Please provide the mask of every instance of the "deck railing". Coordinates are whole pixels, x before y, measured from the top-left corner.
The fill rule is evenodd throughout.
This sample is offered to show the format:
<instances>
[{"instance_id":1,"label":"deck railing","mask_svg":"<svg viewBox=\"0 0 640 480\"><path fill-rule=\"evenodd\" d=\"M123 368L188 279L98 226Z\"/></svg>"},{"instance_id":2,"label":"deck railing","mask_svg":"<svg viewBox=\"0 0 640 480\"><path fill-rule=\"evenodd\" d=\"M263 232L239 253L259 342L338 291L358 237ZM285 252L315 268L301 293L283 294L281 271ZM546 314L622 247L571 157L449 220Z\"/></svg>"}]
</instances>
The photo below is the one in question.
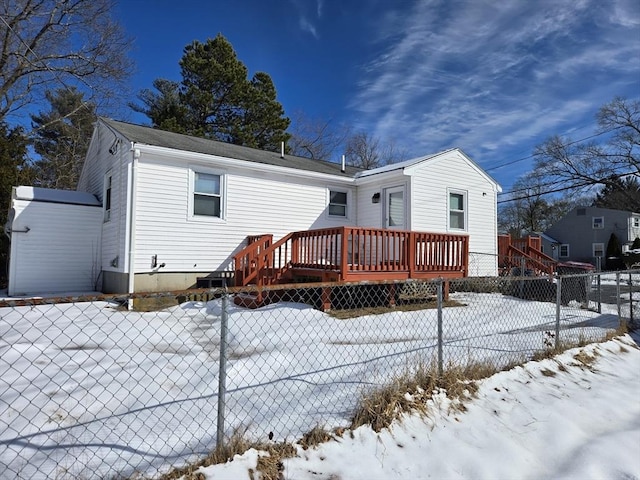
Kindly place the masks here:
<instances>
[{"instance_id":1,"label":"deck railing","mask_svg":"<svg viewBox=\"0 0 640 480\"><path fill-rule=\"evenodd\" d=\"M523 276L527 270L537 274L544 274L553 275L558 262L541 251L541 238L536 236L528 236L525 238L513 239L508 235L498 235L499 266L502 272L509 273L514 269L518 269Z\"/></svg>"},{"instance_id":2,"label":"deck railing","mask_svg":"<svg viewBox=\"0 0 640 480\"><path fill-rule=\"evenodd\" d=\"M289 272L341 281L420 278L437 277L462 277L468 274L468 236L457 235L357 227L338 227L332 228L294 232L275 243L266 245L260 236L258 247L251 244L235 256L236 286L254 283L259 286L276 283Z\"/></svg>"}]
</instances>

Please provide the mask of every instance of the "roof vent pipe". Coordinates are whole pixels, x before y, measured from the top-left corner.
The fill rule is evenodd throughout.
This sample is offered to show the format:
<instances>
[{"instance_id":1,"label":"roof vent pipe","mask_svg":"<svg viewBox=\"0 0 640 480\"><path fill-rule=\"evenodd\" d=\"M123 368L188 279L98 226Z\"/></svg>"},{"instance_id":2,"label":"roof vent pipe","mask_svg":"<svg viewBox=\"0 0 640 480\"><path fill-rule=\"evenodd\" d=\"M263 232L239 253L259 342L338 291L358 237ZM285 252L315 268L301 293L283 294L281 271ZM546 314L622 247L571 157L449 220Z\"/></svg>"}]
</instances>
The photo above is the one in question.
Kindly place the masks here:
<instances>
[{"instance_id":1,"label":"roof vent pipe","mask_svg":"<svg viewBox=\"0 0 640 480\"><path fill-rule=\"evenodd\" d=\"M343 153L342 157L341 166L341 171L343 174L346 170L346 163L345 156Z\"/></svg>"},{"instance_id":2,"label":"roof vent pipe","mask_svg":"<svg viewBox=\"0 0 640 480\"><path fill-rule=\"evenodd\" d=\"M285 143L283 140L281 143L281 154L280 156L283 160L285 156Z\"/></svg>"}]
</instances>

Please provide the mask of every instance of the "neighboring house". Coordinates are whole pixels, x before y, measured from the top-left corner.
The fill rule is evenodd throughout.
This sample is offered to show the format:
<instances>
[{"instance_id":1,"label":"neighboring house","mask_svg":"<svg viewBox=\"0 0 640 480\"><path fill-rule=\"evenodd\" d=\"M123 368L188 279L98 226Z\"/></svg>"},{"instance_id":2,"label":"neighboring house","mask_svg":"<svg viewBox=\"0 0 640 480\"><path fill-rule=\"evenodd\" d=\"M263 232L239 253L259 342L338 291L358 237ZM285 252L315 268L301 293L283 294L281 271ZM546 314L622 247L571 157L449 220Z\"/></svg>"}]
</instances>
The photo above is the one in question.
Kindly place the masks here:
<instances>
[{"instance_id":1,"label":"neighboring house","mask_svg":"<svg viewBox=\"0 0 640 480\"><path fill-rule=\"evenodd\" d=\"M101 118L96 125L77 190L94 194L102 204L101 245L99 262L103 292L134 292L176 290L194 286L197 278L216 272L234 272L233 256L247 245L247 237L273 233L274 242L291 232L345 226L435 232L468 235L469 251L479 254L470 273L474 275L497 275L497 195L501 187L460 150L455 149L367 171L337 164L253 149Z\"/></svg>"},{"instance_id":2,"label":"neighboring house","mask_svg":"<svg viewBox=\"0 0 640 480\"><path fill-rule=\"evenodd\" d=\"M605 259L607 246L612 234L616 235L621 244L623 252L627 251L635 238L640 236L640 213L594 207L578 207L571 211L547 230L542 237L544 253L560 261L572 261L587 262L597 266L605 267Z\"/></svg>"}]
</instances>

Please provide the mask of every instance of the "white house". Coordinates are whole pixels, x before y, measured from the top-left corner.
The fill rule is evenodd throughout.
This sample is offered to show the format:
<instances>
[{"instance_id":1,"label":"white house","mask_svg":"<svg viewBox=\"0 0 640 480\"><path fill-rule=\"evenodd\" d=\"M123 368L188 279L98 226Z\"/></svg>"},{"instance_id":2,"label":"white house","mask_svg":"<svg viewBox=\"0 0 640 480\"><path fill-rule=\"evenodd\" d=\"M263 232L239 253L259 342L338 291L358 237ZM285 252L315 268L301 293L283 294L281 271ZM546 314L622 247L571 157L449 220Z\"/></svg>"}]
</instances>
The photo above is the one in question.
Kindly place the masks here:
<instances>
[{"instance_id":1,"label":"white house","mask_svg":"<svg viewBox=\"0 0 640 480\"><path fill-rule=\"evenodd\" d=\"M472 275L495 275L497 271L497 195L501 187L462 151L455 149L367 171L337 164L248 148L101 118L96 125L77 190L95 195L102 204L100 266L103 292L133 292L175 290L194 286L197 278L215 272L233 272L233 256L245 246L248 236L270 234L276 240L294 231L345 226L451 233L468 235L470 253L475 256L468 273Z\"/></svg>"}]
</instances>

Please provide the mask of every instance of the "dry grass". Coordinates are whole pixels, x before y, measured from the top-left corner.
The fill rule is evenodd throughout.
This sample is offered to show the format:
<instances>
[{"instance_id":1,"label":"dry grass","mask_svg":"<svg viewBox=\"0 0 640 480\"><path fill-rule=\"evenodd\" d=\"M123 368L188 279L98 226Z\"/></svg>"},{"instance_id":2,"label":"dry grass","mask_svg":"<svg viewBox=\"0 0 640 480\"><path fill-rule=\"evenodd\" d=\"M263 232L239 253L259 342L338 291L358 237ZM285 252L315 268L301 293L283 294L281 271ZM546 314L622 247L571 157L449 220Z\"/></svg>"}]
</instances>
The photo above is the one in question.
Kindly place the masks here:
<instances>
[{"instance_id":1,"label":"dry grass","mask_svg":"<svg viewBox=\"0 0 640 480\"><path fill-rule=\"evenodd\" d=\"M387 385L364 394L361 399L348 428L337 428L332 433L319 425L304 434L297 443L306 450L343 436L345 432L353 430L367 424L378 433L409 412L429 414L429 401L436 392L445 391L448 399L452 401L449 408L455 411L466 411L465 403L475 396L479 387L476 381L527 362L524 358L500 369L490 362L478 363L470 362L463 366L449 365L445 368L442 376L438 376L438 370L436 365L417 362L417 366L396 377ZM204 475L198 472L199 468L228 461L252 448L267 453L260 455L255 471L251 468L248 473L251 480L282 480L284 468L283 460L297 455L296 446L289 442L256 442L246 439L246 430L235 432L222 447L217 449L201 462L171 472L163 476L160 480L174 480L182 477L186 480L204 480ZM562 342L558 348L551 346L534 354L533 360L551 359L561 352L581 345L585 339L581 338L572 343ZM573 357L583 368L592 368L597 358L597 352L591 355L580 349ZM338 318L349 318L362 315L365 309L359 309L357 315L353 310L331 312ZM622 327L615 331L608 332L603 341L611 340L626 332ZM540 373L548 378L557 375L556 371L545 368ZM559 372L567 372L566 366L554 358ZM371 313L382 313L383 307L367 309ZM624 347L620 346L621 351L626 351Z\"/></svg>"},{"instance_id":2,"label":"dry grass","mask_svg":"<svg viewBox=\"0 0 640 480\"><path fill-rule=\"evenodd\" d=\"M411 371L397 377L388 384L376 390L367 392L362 398L351 420L350 430L363 425L369 425L374 431L378 432L390 426L392 422L398 419L404 414L410 412L428 413L428 400L433 396L434 392L445 391L449 399L454 400L451 407L457 410L465 410L464 402L476 394L478 387L474 380L488 377L497 371L494 365L486 363L474 363L462 367L458 366L451 366L444 371L443 375L439 377L435 366L420 365Z\"/></svg>"},{"instance_id":3,"label":"dry grass","mask_svg":"<svg viewBox=\"0 0 640 480\"><path fill-rule=\"evenodd\" d=\"M186 480L204 480L205 475L198 471L201 467L205 467L216 464L225 463L230 460L236 455L240 455L252 448L269 454L259 457L256 468L259 473L249 470L250 478L266 480L281 480L283 468L282 460L296 455L296 449L291 443L285 442L278 443L256 442L248 440L246 436L246 430L236 430L230 438L200 462L182 468L176 469L162 476L160 480L175 480L179 478Z\"/></svg>"}]
</instances>

